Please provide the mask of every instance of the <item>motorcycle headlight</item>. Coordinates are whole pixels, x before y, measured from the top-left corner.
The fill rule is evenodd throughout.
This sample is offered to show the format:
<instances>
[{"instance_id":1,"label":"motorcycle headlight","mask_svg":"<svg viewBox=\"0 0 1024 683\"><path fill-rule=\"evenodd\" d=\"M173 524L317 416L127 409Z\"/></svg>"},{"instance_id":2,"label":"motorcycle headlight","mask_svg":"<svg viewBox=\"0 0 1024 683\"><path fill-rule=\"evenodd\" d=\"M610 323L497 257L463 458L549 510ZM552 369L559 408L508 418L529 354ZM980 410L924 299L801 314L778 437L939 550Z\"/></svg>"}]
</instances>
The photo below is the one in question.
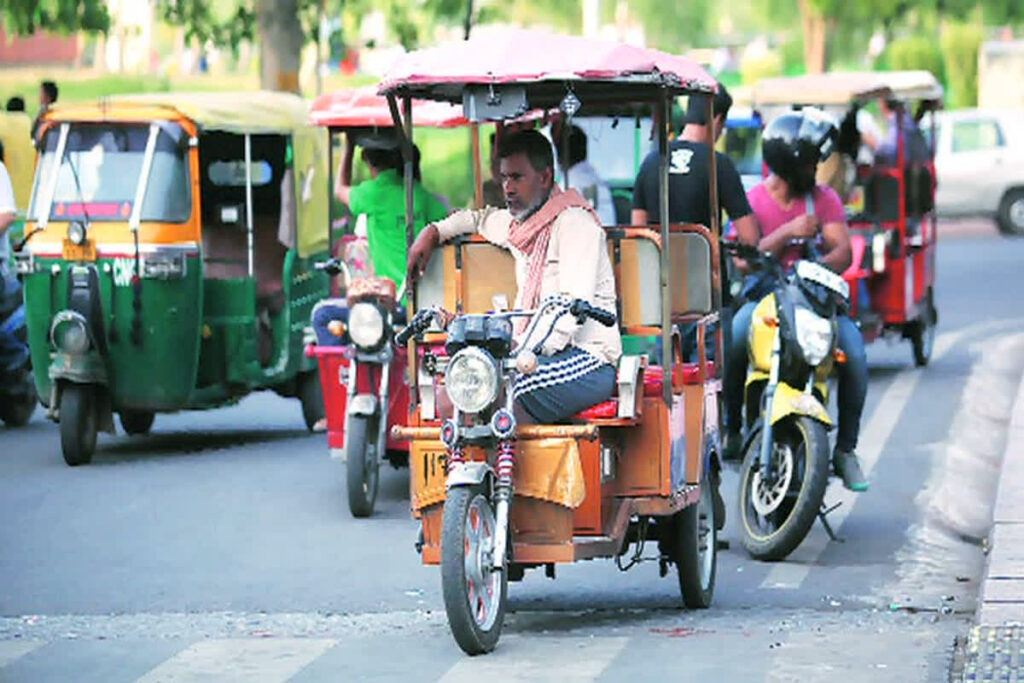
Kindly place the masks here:
<instances>
[{"instance_id":1,"label":"motorcycle headlight","mask_svg":"<svg viewBox=\"0 0 1024 683\"><path fill-rule=\"evenodd\" d=\"M86 322L79 313L64 311L54 317L51 327L51 341L56 348L62 352L70 354L79 354L84 353L88 350L90 343Z\"/></svg>"},{"instance_id":2,"label":"motorcycle headlight","mask_svg":"<svg viewBox=\"0 0 1024 683\"><path fill-rule=\"evenodd\" d=\"M446 390L453 405L463 412L470 413L478 413L493 403L499 395L499 376L497 366L493 358L487 352L475 347L468 347L456 353L447 366L445 373Z\"/></svg>"},{"instance_id":3,"label":"motorcycle headlight","mask_svg":"<svg viewBox=\"0 0 1024 683\"><path fill-rule=\"evenodd\" d=\"M816 314L809 309L802 307L795 307L795 324L797 341L803 352L806 361L812 366L818 366L825 358L832 348L834 337L833 327L831 321Z\"/></svg>"},{"instance_id":4,"label":"motorcycle headlight","mask_svg":"<svg viewBox=\"0 0 1024 683\"><path fill-rule=\"evenodd\" d=\"M352 340L359 348L373 349L380 345L384 337L385 323L382 313L375 305L363 302L355 304L350 310L348 316L348 331Z\"/></svg>"}]
</instances>

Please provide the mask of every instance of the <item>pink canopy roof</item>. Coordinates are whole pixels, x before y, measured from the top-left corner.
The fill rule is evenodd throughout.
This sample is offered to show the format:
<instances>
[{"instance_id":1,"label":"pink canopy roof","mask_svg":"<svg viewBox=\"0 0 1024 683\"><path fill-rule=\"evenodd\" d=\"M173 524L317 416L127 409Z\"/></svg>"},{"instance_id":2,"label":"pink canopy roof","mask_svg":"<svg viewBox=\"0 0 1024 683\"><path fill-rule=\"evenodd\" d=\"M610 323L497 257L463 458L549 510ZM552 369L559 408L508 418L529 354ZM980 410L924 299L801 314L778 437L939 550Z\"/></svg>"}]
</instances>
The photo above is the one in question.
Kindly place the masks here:
<instances>
[{"instance_id":1,"label":"pink canopy roof","mask_svg":"<svg viewBox=\"0 0 1024 683\"><path fill-rule=\"evenodd\" d=\"M387 99L377 94L375 85L327 93L316 98L311 106L310 115L310 122L315 125L338 127L387 127L394 126ZM440 128L456 127L469 124L463 116L461 108L445 102L425 101L413 101L413 120L415 125Z\"/></svg>"},{"instance_id":2,"label":"pink canopy roof","mask_svg":"<svg viewBox=\"0 0 1024 683\"><path fill-rule=\"evenodd\" d=\"M716 87L715 80L699 65L687 59L658 51L619 43L527 30L511 30L500 34L484 33L468 41L455 42L410 53L399 59L383 78L378 93L401 91L419 96L453 100L460 98L461 84L470 84L594 82L599 81L613 82L617 86L629 83L672 87L679 90L712 92ZM530 102L535 106L545 106L550 103Z\"/></svg>"}]
</instances>

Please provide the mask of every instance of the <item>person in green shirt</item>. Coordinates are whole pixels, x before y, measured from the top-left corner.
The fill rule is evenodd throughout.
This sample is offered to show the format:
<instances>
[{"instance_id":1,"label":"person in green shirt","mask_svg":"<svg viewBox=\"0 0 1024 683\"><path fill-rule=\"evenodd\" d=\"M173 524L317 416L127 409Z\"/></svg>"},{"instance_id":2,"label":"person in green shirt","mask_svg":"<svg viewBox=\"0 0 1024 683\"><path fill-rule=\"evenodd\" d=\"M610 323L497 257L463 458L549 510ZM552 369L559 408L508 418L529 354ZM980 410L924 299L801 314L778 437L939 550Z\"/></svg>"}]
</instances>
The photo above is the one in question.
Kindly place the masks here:
<instances>
[{"instance_id":1,"label":"person in green shirt","mask_svg":"<svg viewBox=\"0 0 1024 683\"><path fill-rule=\"evenodd\" d=\"M403 161L395 139L379 136L367 136L362 139L362 159L369 169L370 179L352 186L352 168L356 142L351 135L347 135L345 154L334 189L337 199L348 207L353 216L367 214L367 237L372 265L376 276L390 278L400 290L405 278L407 254L404 180L402 175ZM446 218L448 212L445 206L416 180L414 184L414 239L426 224Z\"/></svg>"}]
</instances>

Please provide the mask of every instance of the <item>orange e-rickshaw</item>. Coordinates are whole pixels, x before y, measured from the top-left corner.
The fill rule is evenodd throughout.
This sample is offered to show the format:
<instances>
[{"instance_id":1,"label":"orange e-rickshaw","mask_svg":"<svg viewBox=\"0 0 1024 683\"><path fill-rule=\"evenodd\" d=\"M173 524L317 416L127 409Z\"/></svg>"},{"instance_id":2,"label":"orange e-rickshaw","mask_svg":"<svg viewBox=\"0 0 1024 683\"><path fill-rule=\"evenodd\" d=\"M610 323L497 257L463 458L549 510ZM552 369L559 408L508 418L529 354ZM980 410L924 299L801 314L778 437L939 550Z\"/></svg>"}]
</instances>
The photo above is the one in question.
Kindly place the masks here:
<instances>
[{"instance_id":1,"label":"orange e-rickshaw","mask_svg":"<svg viewBox=\"0 0 1024 683\"><path fill-rule=\"evenodd\" d=\"M717 496L720 368L706 356L704 342L721 308L717 225L670 225L666 218L658 228L618 227L607 230L608 248L617 277L618 311L599 311L585 301L554 297L542 300L537 311L509 311L502 303L515 300L516 284L511 254L475 236L450 242L435 251L410 300L411 321L397 341L415 339L410 351L412 411L409 426L392 428L394 436L410 440L411 506L423 529L419 547L424 565L440 565L446 614L457 644L470 655L492 651L499 638L507 602L507 582L521 579L526 569L543 567L552 578L557 564L612 557L624 571L643 559L658 559L664 576L674 563L685 605L709 607L714 589L718 530L724 515ZM413 98L463 103L469 121L516 119L526 111L558 108L569 120L577 111L596 112L641 104L654 110L661 160L661 202L667 205L668 125L671 102L680 93L713 93L716 83L696 64L652 50L580 38L514 31L498 39L492 36L408 54L381 82L409 152ZM581 413L565 424L517 425L510 396L519 350L512 345L512 319L531 315L531 326L548 314L589 318L654 342L648 354L623 356L617 368L617 396ZM684 363L677 324L697 323L698 359ZM455 408L452 415L442 415L439 399L443 390ZM658 546L655 557L644 558L646 543ZM715 330L715 346L721 350L720 330Z\"/></svg>"}]
</instances>

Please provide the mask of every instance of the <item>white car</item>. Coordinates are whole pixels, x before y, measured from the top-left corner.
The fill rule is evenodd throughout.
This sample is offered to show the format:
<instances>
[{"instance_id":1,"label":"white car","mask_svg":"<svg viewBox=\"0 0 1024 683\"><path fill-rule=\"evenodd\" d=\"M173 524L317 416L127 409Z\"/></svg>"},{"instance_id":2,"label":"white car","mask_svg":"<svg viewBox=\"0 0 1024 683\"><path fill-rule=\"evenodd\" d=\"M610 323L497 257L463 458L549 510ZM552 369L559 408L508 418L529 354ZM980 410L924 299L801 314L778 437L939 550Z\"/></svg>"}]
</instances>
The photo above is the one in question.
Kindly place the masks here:
<instances>
[{"instance_id":1,"label":"white car","mask_svg":"<svg viewBox=\"0 0 1024 683\"><path fill-rule=\"evenodd\" d=\"M995 218L1001 231L1007 234L1024 235L1024 112L985 110L963 110L937 113L936 121L936 171L938 184L936 202L938 215L951 217L990 216ZM927 134L929 130L928 121L923 121L922 130Z\"/></svg>"}]
</instances>

